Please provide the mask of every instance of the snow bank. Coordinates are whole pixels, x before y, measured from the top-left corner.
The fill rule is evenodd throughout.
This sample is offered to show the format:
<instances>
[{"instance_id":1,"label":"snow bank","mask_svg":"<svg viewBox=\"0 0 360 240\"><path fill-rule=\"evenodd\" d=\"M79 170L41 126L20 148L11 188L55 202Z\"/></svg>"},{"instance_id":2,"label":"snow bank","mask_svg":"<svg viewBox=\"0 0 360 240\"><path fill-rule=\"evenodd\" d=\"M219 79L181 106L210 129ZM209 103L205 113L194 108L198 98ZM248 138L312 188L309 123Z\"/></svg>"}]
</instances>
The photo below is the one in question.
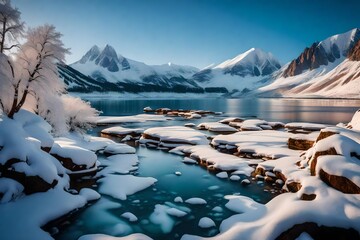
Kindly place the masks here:
<instances>
[{"instance_id":1,"label":"snow bank","mask_svg":"<svg viewBox=\"0 0 360 240\"><path fill-rule=\"evenodd\" d=\"M95 195L88 192L95 192L89 188L87 192L82 192L78 195L74 195L64 191L63 189L63 185L58 187L57 187L46 192L33 194L19 199L17 201L4 204L0 204L0 215L3 216L0 220L0 230L2 239L53 239L50 234L41 229L41 227L50 221L60 217L72 211L82 207L90 200L93 200L94 196ZM29 216L31 216L31 221L29 221ZM22 229L18 229L20 225ZM97 193L97 198L100 197Z\"/></svg>"}]
</instances>

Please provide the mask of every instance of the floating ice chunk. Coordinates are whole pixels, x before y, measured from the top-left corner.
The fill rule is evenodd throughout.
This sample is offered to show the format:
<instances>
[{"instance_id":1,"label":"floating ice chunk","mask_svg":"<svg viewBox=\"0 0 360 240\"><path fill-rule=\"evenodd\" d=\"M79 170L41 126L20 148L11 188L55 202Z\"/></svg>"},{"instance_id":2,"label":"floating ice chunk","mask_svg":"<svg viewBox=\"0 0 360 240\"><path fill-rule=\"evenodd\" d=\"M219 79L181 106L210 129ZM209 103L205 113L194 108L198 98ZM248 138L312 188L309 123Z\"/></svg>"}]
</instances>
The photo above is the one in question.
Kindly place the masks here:
<instances>
[{"instance_id":1,"label":"floating ice chunk","mask_svg":"<svg viewBox=\"0 0 360 240\"><path fill-rule=\"evenodd\" d=\"M224 171L222 172L221 172L215 175L219 178L228 178L228 173Z\"/></svg>"},{"instance_id":2,"label":"floating ice chunk","mask_svg":"<svg viewBox=\"0 0 360 240\"><path fill-rule=\"evenodd\" d=\"M216 226L215 222L211 219L207 217L202 217L204 218L201 218L198 224L199 227L204 228L209 228L214 227Z\"/></svg>"},{"instance_id":3,"label":"floating ice chunk","mask_svg":"<svg viewBox=\"0 0 360 240\"><path fill-rule=\"evenodd\" d=\"M147 112L152 111L154 110L149 106L145 107L144 106L143 111Z\"/></svg>"},{"instance_id":4,"label":"floating ice chunk","mask_svg":"<svg viewBox=\"0 0 360 240\"><path fill-rule=\"evenodd\" d=\"M166 210L166 213L170 215L178 217L182 217L186 215L187 215L187 213L176 208L170 208Z\"/></svg>"},{"instance_id":5,"label":"floating ice chunk","mask_svg":"<svg viewBox=\"0 0 360 240\"><path fill-rule=\"evenodd\" d=\"M216 212L220 213L218 212L223 212L223 208L219 206L217 206L213 208L212 211Z\"/></svg>"},{"instance_id":6,"label":"floating ice chunk","mask_svg":"<svg viewBox=\"0 0 360 240\"><path fill-rule=\"evenodd\" d=\"M174 201L174 202L181 203L183 202L183 199L179 196L175 198Z\"/></svg>"},{"instance_id":7,"label":"floating ice chunk","mask_svg":"<svg viewBox=\"0 0 360 240\"><path fill-rule=\"evenodd\" d=\"M219 186L216 185L208 187L209 190L216 190L220 188Z\"/></svg>"},{"instance_id":8,"label":"floating ice chunk","mask_svg":"<svg viewBox=\"0 0 360 240\"><path fill-rule=\"evenodd\" d=\"M191 204L196 205L200 205L207 204L206 200L205 200L201 198L194 197L194 198L187 199L185 202Z\"/></svg>"},{"instance_id":9,"label":"floating ice chunk","mask_svg":"<svg viewBox=\"0 0 360 240\"><path fill-rule=\"evenodd\" d=\"M235 181L239 181L241 179L240 176L236 175L232 175L231 177L230 175L230 180Z\"/></svg>"},{"instance_id":10,"label":"floating ice chunk","mask_svg":"<svg viewBox=\"0 0 360 240\"><path fill-rule=\"evenodd\" d=\"M101 183L99 188L99 192L113 197L122 200L126 200L128 195L131 195L137 192L145 189L153 185L157 180L151 177L138 177L131 175L114 175L110 174L103 178L97 181Z\"/></svg>"},{"instance_id":11,"label":"floating ice chunk","mask_svg":"<svg viewBox=\"0 0 360 240\"><path fill-rule=\"evenodd\" d=\"M128 219L130 222L135 222L139 219L132 213L130 212L126 212L122 214L121 217Z\"/></svg>"},{"instance_id":12,"label":"floating ice chunk","mask_svg":"<svg viewBox=\"0 0 360 240\"><path fill-rule=\"evenodd\" d=\"M171 208L169 207L164 205L156 204L155 207L154 211L150 216L150 221L154 224L160 225L160 227L163 233L170 233L175 223L173 219L168 215L167 210Z\"/></svg>"},{"instance_id":13,"label":"floating ice chunk","mask_svg":"<svg viewBox=\"0 0 360 240\"><path fill-rule=\"evenodd\" d=\"M229 202L225 204L225 207L232 211L239 213L243 213L247 211L252 210L258 209L262 207L264 207L265 206L256 202L252 199L248 197L244 196L230 195L228 195L224 197L225 199L229 200Z\"/></svg>"},{"instance_id":14,"label":"floating ice chunk","mask_svg":"<svg viewBox=\"0 0 360 240\"><path fill-rule=\"evenodd\" d=\"M189 164L197 164L197 161L192 159L188 157L183 157L185 158L181 161L184 163Z\"/></svg>"},{"instance_id":15,"label":"floating ice chunk","mask_svg":"<svg viewBox=\"0 0 360 240\"><path fill-rule=\"evenodd\" d=\"M245 179L240 182L242 183L240 184L247 185L251 183L249 179Z\"/></svg>"},{"instance_id":16,"label":"floating ice chunk","mask_svg":"<svg viewBox=\"0 0 360 240\"><path fill-rule=\"evenodd\" d=\"M182 173L178 171L177 172L176 170L175 175L180 176L182 175Z\"/></svg>"},{"instance_id":17,"label":"floating ice chunk","mask_svg":"<svg viewBox=\"0 0 360 240\"><path fill-rule=\"evenodd\" d=\"M197 125L193 123L187 123L183 125L186 127L194 127Z\"/></svg>"}]
</instances>

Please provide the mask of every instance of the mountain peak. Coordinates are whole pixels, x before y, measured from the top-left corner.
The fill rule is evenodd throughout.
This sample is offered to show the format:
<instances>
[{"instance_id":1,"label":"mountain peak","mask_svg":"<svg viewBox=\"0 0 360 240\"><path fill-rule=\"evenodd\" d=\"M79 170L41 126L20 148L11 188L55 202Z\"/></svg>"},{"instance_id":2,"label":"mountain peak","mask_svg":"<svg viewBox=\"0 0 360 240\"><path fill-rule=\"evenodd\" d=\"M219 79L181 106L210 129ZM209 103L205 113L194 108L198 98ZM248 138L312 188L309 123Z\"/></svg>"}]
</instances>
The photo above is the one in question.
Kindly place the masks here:
<instances>
[{"instance_id":1,"label":"mountain peak","mask_svg":"<svg viewBox=\"0 0 360 240\"><path fill-rule=\"evenodd\" d=\"M238 75L243 77L247 75L254 76L267 75L277 70L281 67L279 61L273 57L274 56L270 53L265 52L258 48L251 48L245 52L216 66L212 69L219 69L223 70L225 74Z\"/></svg>"},{"instance_id":2,"label":"mountain peak","mask_svg":"<svg viewBox=\"0 0 360 240\"><path fill-rule=\"evenodd\" d=\"M94 45L80 60L79 62L83 64L87 62L88 61L92 61L96 59L100 54L101 50L100 49L97 45Z\"/></svg>"}]
</instances>

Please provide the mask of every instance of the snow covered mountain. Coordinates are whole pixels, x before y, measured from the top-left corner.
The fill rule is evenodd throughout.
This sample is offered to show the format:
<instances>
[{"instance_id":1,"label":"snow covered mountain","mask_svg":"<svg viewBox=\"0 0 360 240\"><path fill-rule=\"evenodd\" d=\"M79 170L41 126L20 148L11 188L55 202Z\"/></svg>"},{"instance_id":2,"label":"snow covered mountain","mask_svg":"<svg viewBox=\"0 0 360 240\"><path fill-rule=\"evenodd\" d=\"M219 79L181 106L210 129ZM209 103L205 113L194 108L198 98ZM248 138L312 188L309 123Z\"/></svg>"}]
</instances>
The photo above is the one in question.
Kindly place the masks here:
<instances>
[{"instance_id":1,"label":"snow covered mountain","mask_svg":"<svg viewBox=\"0 0 360 240\"><path fill-rule=\"evenodd\" d=\"M310 48L306 48L299 56L274 74L275 77L271 83L256 90L253 94L260 96L271 97L321 97L360 98L360 29L357 28L345 33L332 36L318 43L314 43Z\"/></svg>"},{"instance_id":2,"label":"snow covered mountain","mask_svg":"<svg viewBox=\"0 0 360 240\"><path fill-rule=\"evenodd\" d=\"M356 28L347 32L332 36L322 41L313 43L310 47L305 48L303 52L295 59L281 67L278 61L270 54L259 49L253 48L233 58L216 65L212 65L201 70L192 67L169 64L152 66L126 58L118 54L111 46L107 45L104 49L94 46L77 62L69 66L65 65L59 65L59 72L67 85L69 91L82 92L106 92L110 91L139 93L144 92L219 93L229 97L244 97L249 96L272 97L315 97L360 98L360 29Z\"/></svg>"},{"instance_id":3,"label":"snow covered mountain","mask_svg":"<svg viewBox=\"0 0 360 240\"><path fill-rule=\"evenodd\" d=\"M68 86L69 91L79 91L83 92L100 91L124 91L131 92L154 91L183 92L201 92L204 90L195 82L189 78L198 71L197 67L183 66L172 64L156 65L152 66L126 58L118 54L113 47L107 44L103 50L95 45L78 61L68 66L61 65L59 68L60 75Z\"/></svg>"},{"instance_id":4,"label":"snow covered mountain","mask_svg":"<svg viewBox=\"0 0 360 240\"><path fill-rule=\"evenodd\" d=\"M278 60L270 53L265 52L260 49L252 48L247 51L239 55L232 59L227 60L215 66L211 66L200 71L193 76L194 80L200 83L203 87L216 89L221 88L225 88L230 92L246 92L256 88L265 84L273 72L281 68L281 66Z\"/></svg>"},{"instance_id":5,"label":"snow covered mountain","mask_svg":"<svg viewBox=\"0 0 360 240\"><path fill-rule=\"evenodd\" d=\"M311 45L311 47L307 48L302 52L298 58L291 61L287 68L284 70L283 75L285 77L296 76L307 70L312 70L324 65L329 65L327 64L332 63L338 59L344 59L347 55L349 51L360 38L360 29L356 28L345 33L332 36L320 42L316 42Z\"/></svg>"}]
</instances>

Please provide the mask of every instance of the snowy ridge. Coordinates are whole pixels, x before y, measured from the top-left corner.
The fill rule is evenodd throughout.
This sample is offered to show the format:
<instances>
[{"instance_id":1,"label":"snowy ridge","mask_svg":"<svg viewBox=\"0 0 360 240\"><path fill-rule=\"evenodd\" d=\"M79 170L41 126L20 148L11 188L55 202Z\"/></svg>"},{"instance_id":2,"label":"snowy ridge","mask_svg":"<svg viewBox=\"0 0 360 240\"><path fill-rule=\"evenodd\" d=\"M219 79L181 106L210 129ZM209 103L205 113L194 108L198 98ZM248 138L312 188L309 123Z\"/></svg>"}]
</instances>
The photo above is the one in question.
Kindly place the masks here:
<instances>
[{"instance_id":1,"label":"snowy ridge","mask_svg":"<svg viewBox=\"0 0 360 240\"><path fill-rule=\"evenodd\" d=\"M277 66L278 69L280 65L280 64L278 60L274 58L274 57L271 53L267 53L257 48L252 48L247 51L239 55L232 59L227 60L212 68L215 69L228 69L236 66L237 65L246 65L255 66L262 70L266 67L265 65L270 63L272 65Z\"/></svg>"},{"instance_id":2,"label":"snowy ridge","mask_svg":"<svg viewBox=\"0 0 360 240\"><path fill-rule=\"evenodd\" d=\"M355 41L360 37L360 29L356 28L353 29L347 32L341 34L337 34L326 39L320 42L319 45L323 47L327 53L331 53L335 47L336 46L339 50L342 56L346 56L348 51L352 46Z\"/></svg>"}]
</instances>

